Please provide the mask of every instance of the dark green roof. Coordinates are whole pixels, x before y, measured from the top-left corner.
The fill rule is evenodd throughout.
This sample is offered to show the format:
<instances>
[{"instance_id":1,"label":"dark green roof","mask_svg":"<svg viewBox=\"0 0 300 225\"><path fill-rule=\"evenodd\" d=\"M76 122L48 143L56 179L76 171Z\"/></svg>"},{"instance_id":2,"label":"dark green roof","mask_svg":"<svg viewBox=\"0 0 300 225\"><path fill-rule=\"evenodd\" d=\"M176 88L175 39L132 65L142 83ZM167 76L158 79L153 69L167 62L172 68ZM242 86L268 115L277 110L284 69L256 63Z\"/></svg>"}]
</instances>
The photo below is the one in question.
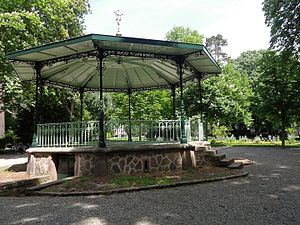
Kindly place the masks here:
<instances>
[{"instance_id":1,"label":"dark green roof","mask_svg":"<svg viewBox=\"0 0 300 225\"><path fill-rule=\"evenodd\" d=\"M184 57L186 67L184 75L185 80L193 77L197 72L207 76L211 74L217 74L221 72L220 68L204 46L202 45L147 39L125 37L121 37L93 34L83 36L40 46L10 53L7 54L7 58L11 60L15 69L21 80L29 81L35 79L35 73L32 65L36 62L40 62L45 64L42 70L42 78L50 83L54 83L58 85L65 85L77 88L82 87L82 88L95 89L99 88L98 79L97 61L95 57L87 57L84 53L94 53L98 48L105 51L109 51L117 53L117 55L112 54L104 60L105 67L104 74L104 89L111 90L139 90L170 86L178 84L179 80L173 58L180 56Z\"/></svg>"}]
</instances>

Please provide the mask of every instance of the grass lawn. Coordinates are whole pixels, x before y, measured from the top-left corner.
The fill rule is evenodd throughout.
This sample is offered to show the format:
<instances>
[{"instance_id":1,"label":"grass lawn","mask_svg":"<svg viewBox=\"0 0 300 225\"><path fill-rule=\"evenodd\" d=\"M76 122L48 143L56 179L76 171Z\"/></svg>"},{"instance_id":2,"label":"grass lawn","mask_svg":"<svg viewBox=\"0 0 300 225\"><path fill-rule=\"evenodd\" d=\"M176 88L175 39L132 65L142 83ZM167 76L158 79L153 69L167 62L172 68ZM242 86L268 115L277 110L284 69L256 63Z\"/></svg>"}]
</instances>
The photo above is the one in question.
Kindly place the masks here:
<instances>
[{"instance_id":1,"label":"grass lawn","mask_svg":"<svg viewBox=\"0 0 300 225\"><path fill-rule=\"evenodd\" d=\"M217 141L219 140L215 140L211 141L211 146L214 147L230 146L237 147L281 147L281 142L279 141L272 142L266 141L254 142L256 141L249 141L231 140L223 140ZM285 146L285 148L300 148L300 143L299 141L293 142L286 141Z\"/></svg>"},{"instance_id":2,"label":"grass lawn","mask_svg":"<svg viewBox=\"0 0 300 225\"><path fill-rule=\"evenodd\" d=\"M143 187L152 185L156 185L171 184L183 181L190 181L213 178L219 177L223 177L229 175L234 175L242 172L239 170L230 170L226 168L215 167L211 166L205 166L205 167L194 169L181 171L155 172L148 173L136 175L126 175L111 177L100 178L86 177L80 177L76 179L71 180L67 180L62 183L53 185L41 190L43 192L71 192L94 191L105 191L119 189L124 188L139 187Z\"/></svg>"}]
</instances>

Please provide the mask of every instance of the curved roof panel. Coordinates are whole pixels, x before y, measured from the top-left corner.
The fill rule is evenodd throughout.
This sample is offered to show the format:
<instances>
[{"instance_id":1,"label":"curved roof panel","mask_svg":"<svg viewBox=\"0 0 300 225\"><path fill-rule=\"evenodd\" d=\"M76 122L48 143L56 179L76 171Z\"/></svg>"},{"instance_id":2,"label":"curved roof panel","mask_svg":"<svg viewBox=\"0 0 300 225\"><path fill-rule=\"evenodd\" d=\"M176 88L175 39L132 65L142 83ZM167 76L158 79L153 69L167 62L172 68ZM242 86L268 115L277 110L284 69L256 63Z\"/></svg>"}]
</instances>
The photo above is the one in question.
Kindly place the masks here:
<instances>
[{"instance_id":1,"label":"curved roof panel","mask_svg":"<svg viewBox=\"0 0 300 225\"><path fill-rule=\"evenodd\" d=\"M208 75L221 73L221 69L203 45L147 39L90 34L83 36L19 51L14 52L7 54L7 58L12 61L15 70L21 80L28 81L35 80L35 74L34 65L37 63L43 65L41 73L42 79L50 83L63 86L68 86L76 88L99 89L99 76L97 56L99 50L103 51L105 55L104 64L103 88L109 91L140 90L144 90L156 88L168 87L179 84L179 76L177 73L176 58L181 57L184 61L184 72L183 79L188 80L201 73L203 77Z\"/></svg>"}]
</instances>

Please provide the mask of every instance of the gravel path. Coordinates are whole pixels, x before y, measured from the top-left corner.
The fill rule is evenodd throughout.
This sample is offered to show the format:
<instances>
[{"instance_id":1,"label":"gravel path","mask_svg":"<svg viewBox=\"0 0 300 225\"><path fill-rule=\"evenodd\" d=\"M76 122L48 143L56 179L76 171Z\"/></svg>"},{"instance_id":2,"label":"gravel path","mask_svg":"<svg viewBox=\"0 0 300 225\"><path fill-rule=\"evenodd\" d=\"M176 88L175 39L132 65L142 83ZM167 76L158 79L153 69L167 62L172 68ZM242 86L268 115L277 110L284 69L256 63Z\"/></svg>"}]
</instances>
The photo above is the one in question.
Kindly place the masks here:
<instances>
[{"instance_id":1,"label":"gravel path","mask_svg":"<svg viewBox=\"0 0 300 225\"><path fill-rule=\"evenodd\" d=\"M2 167L6 167L11 166L17 164L23 164L27 162L28 160L28 156L25 154L0 154L0 168Z\"/></svg>"},{"instance_id":2,"label":"gravel path","mask_svg":"<svg viewBox=\"0 0 300 225\"><path fill-rule=\"evenodd\" d=\"M232 156L242 156L257 162L245 168L250 174L248 177L220 182L188 186L170 189L145 191L132 193L117 194L109 196L67 197L63 198L55 197L24 197L16 198L12 197L0 198L0 224L4 225L9 224L93 224L112 225L125 224L132 225L195 224L199 225L218 224L237 224L274 225L279 224L300 225L300 181L299 176L300 150L285 150L270 148L229 148L218 150Z\"/></svg>"}]
</instances>

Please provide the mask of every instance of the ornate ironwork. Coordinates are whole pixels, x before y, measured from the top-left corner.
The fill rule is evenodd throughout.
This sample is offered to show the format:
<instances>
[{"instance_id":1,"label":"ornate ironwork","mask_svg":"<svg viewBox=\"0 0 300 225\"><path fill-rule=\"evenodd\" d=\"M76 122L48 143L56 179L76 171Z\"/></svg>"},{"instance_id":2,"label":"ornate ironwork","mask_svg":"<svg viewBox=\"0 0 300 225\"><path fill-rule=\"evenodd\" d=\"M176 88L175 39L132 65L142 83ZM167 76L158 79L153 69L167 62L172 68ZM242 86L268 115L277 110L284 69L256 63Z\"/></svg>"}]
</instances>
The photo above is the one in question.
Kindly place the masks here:
<instances>
[{"instance_id":1,"label":"ornate ironwork","mask_svg":"<svg viewBox=\"0 0 300 225\"><path fill-rule=\"evenodd\" d=\"M98 147L106 147L105 140L105 134L104 115L104 109L103 90L103 59L105 58L103 49L102 49L98 47L97 49L98 51L98 57L99 75L99 98L100 102L99 107L99 138Z\"/></svg>"},{"instance_id":2,"label":"ornate ironwork","mask_svg":"<svg viewBox=\"0 0 300 225\"><path fill-rule=\"evenodd\" d=\"M181 143L187 143L187 138L185 130L186 122L184 106L183 95L183 83L184 65L184 57L178 57L176 61L177 63L177 72L179 76L180 92L180 111L181 129Z\"/></svg>"},{"instance_id":3,"label":"ornate ironwork","mask_svg":"<svg viewBox=\"0 0 300 225\"><path fill-rule=\"evenodd\" d=\"M73 59L84 59L92 57L98 57L98 52L96 50L93 50L89 51L80 53L76 53L71 55L59 57L42 61L40 62L44 65L42 66L51 66L53 64L60 62L67 62Z\"/></svg>"},{"instance_id":4,"label":"ornate ironwork","mask_svg":"<svg viewBox=\"0 0 300 225\"><path fill-rule=\"evenodd\" d=\"M110 120L105 122L105 140L108 142L121 142L128 141L128 137L129 127L131 127L131 141L136 142L163 142L167 143L174 142L178 142L181 135L181 120L159 120L155 121L151 120ZM50 123L42 124L37 124L37 147L65 147L88 146L96 146L99 140L98 139L99 121L85 121L81 122ZM188 140L191 140L190 123L188 121L183 128L188 136Z\"/></svg>"},{"instance_id":5,"label":"ornate ironwork","mask_svg":"<svg viewBox=\"0 0 300 225\"><path fill-rule=\"evenodd\" d=\"M104 54L104 56L110 56L114 55L115 56L132 57L146 58L166 59L176 60L176 57L172 55L168 55L153 53L149 53L133 51L125 51L115 50L105 49Z\"/></svg>"},{"instance_id":6,"label":"ornate ironwork","mask_svg":"<svg viewBox=\"0 0 300 225\"><path fill-rule=\"evenodd\" d=\"M121 35L120 30L120 23L122 19L123 18L121 18L123 14L118 10L114 12L116 16L116 20L117 24L118 28L117 26L118 29L116 34L118 35L116 36L120 36Z\"/></svg>"}]
</instances>

